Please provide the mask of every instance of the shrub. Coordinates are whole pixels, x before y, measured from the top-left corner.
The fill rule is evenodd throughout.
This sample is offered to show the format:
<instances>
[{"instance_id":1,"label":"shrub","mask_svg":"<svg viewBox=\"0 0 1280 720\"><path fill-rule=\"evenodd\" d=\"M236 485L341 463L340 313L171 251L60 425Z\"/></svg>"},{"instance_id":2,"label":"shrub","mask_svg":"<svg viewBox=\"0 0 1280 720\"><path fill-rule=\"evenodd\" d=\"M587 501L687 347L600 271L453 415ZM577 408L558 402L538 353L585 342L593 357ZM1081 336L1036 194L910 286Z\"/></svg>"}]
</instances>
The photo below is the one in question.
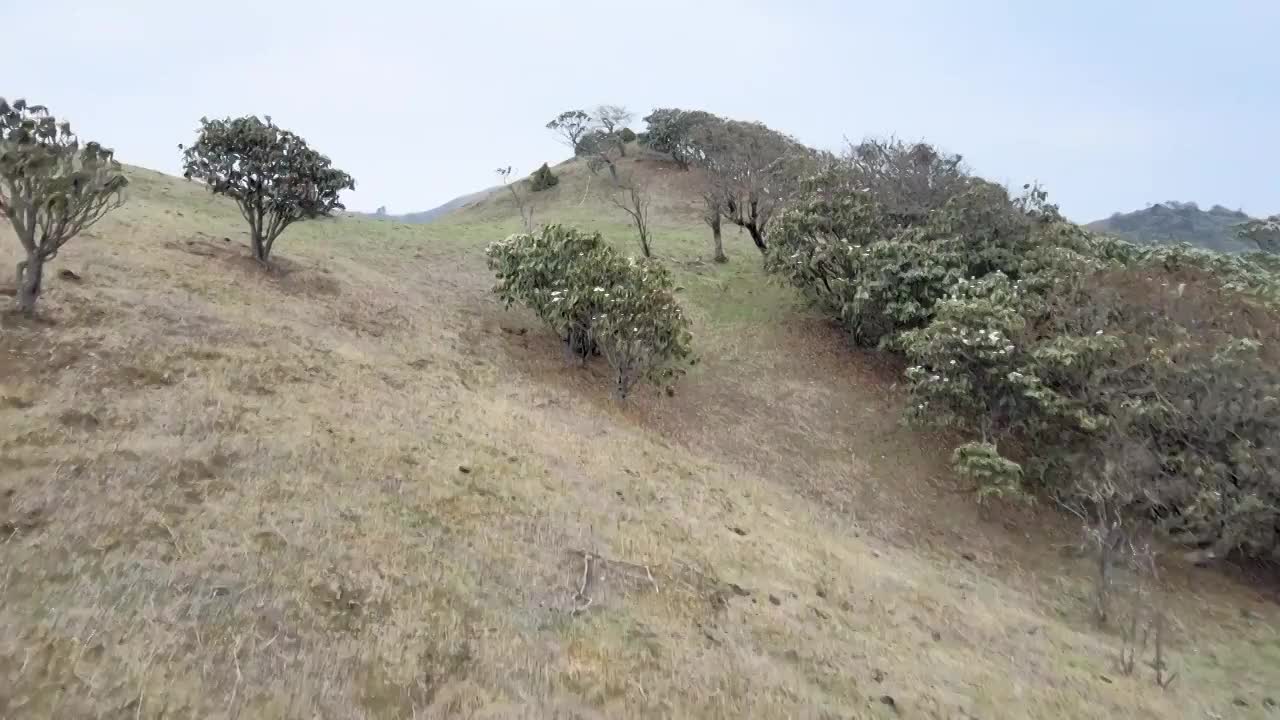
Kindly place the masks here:
<instances>
[{"instance_id":1,"label":"shrub","mask_svg":"<svg viewBox=\"0 0 1280 720\"><path fill-rule=\"evenodd\" d=\"M44 106L30 105L20 99L10 104L0 97L0 214L8 218L23 249L24 259L17 264L17 299L19 311L32 316L41 290L44 264L55 257L65 244L122 204L127 181L112 151L94 142L81 143L67 122L58 122Z\"/></svg>"},{"instance_id":2,"label":"shrub","mask_svg":"<svg viewBox=\"0 0 1280 720\"><path fill-rule=\"evenodd\" d=\"M486 251L489 268L496 272L499 281L494 291L507 306L519 303L527 306L567 343L571 351L585 360L596 352L592 325L602 298L593 288L599 286L600 270L608 267L612 255L598 233L586 233L561 225L548 225L536 231L512 235L503 241L491 244Z\"/></svg>"},{"instance_id":3,"label":"shrub","mask_svg":"<svg viewBox=\"0 0 1280 720\"><path fill-rule=\"evenodd\" d=\"M799 200L779 218L765 268L800 290L812 304L839 320L861 345L894 344L901 332L927 325L936 306L959 282L1000 271L1013 279L1033 274L1047 261L1042 235L1060 231L1054 210L1034 191L1014 202L1000 186L975 180L967 188L920 218L920 225L904 224L902 212L891 212L868 192L853 189L842 170L831 169L807 182Z\"/></svg>"},{"instance_id":4,"label":"shrub","mask_svg":"<svg viewBox=\"0 0 1280 720\"><path fill-rule=\"evenodd\" d=\"M625 143L633 142L637 140L637 135L631 128L623 128L619 133L620 139Z\"/></svg>"},{"instance_id":5,"label":"shrub","mask_svg":"<svg viewBox=\"0 0 1280 720\"><path fill-rule=\"evenodd\" d=\"M661 385L675 379L681 371L678 361L689 357L689 324L674 297L673 284L667 270L651 258L638 261L628 260L625 271L616 274L614 283L607 287L606 299L595 321L596 338L602 353L615 370L617 397L625 399L637 382L646 381Z\"/></svg>"},{"instance_id":6,"label":"shrub","mask_svg":"<svg viewBox=\"0 0 1280 720\"><path fill-rule=\"evenodd\" d=\"M533 173L530 179L531 187L531 191L538 192L549 189L559 184L559 177L552 172L547 163L545 163Z\"/></svg>"},{"instance_id":7,"label":"shrub","mask_svg":"<svg viewBox=\"0 0 1280 720\"><path fill-rule=\"evenodd\" d=\"M599 352L615 368L617 396L625 399L638 381L649 381L659 384L673 380L680 372L678 362L689 355L688 322L675 300L669 273L652 260L637 261L625 258L604 243L598 233L586 233L566 226L550 225L530 233L517 234L490 245L486 251L489 267L497 273L496 293L508 306L516 302L528 306L556 332L583 362Z\"/></svg>"},{"instance_id":8,"label":"shrub","mask_svg":"<svg viewBox=\"0 0 1280 720\"><path fill-rule=\"evenodd\" d=\"M1280 430L1280 278L1267 256L1225 256L1186 247L1141 247L1089 234L1062 219L1037 188L1018 199L976 178L923 214L886 206L837 167L809 180L800 199L778 219L766 267L860 339L906 356L913 419L948 426L974 437L952 456L957 473L974 481L981 496L1044 492L1088 515L1114 511L1161 527L1168 536L1193 545L1280 559L1280 450L1272 449Z\"/></svg>"},{"instance_id":9,"label":"shrub","mask_svg":"<svg viewBox=\"0 0 1280 720\"><path fill-rule=\"evenodd\" d=\"M959 155L946 154L923 142L909 144L895 138L885 140L869 139L849 147L841 163L849 176L850 183L867 193L901 224L913 224L924 220L930 211L942 206L951 198L965 189L971 180Z\"/></svg>"},{"instance_id":10,"label":"shrub","mask_svg":"<svg viewBox=\"0 0 1280 720\"><path fill-rule=\"evenodd\" d=\"M288 226L300 220L324 216L345 208L339 200L340 191L355 188L354 180L347 174L333 167L330 159L311 149L303 138L275 125L268 115L265 123L254 115L233 119L201 119L201 130L196 142L184 150L184 177L203 180L212 192L229 196L236 201L250 227L251 245L256 259L266 263L277 238Z\"/></svg>"}]
</instances>

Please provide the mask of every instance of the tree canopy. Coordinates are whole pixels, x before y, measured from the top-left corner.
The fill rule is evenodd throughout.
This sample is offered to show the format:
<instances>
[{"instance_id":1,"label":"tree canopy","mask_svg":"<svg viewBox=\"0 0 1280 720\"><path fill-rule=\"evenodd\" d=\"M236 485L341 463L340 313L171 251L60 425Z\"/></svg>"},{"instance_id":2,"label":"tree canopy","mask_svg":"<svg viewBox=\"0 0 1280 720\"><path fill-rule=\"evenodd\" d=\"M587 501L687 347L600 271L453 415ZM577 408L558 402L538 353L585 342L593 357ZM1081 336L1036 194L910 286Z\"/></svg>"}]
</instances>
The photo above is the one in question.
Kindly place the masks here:
<instances>
[{"instance_id":1,"label":"tree canopy","mask_svg":"<svg viewBox=\"0 0 1280 720\"><path fill-rule=\"evenodd\" d=\"M547 123L546 128L554 132L574 151L575 155L579 154L581 139L592 127L591 117L584 111L580 109L573 109L564 111Z\"/></svg>"},{"instance_id":2,"label":"tree canopy","mask_svg":"<svg viewBox=\"0 0 1280 720\"><path fill-rule=\"evenodd\" d=\"M353 177L333 166L329 158L311 149L303 138L274 124L270 117L245 116L233 119L202 119L198 140L184 151L184 176L204 181L212 192L234 198L249 225L254 256L260 261L268 260L275 241L286 228L297 221L328 215L345 207L340 201L340 191L355 188Z\"/></svg>"},{"instance_id":3,"label":"tree canopy","mask_svg":"<svg viewBox=\"0 0 1280 720\"><path fill-rule=\"evenodd\" d=\"M817 160L817 154L794 139L759 123L726 120L700 123L691 130L689 144L694 163L706 171L710 192L718 199L724 219L748 231L757 248L763 252L767 249L766 234L772 217L798 188L800 179L811 171Z\"/></svg>"},{"instance_id":4,"label":"tree canopy","mask_svg":"<svg viewBox=\"0 0 1280 720\"><path fill-rule=\"evenodd\" d=\"M722 122L721 118L708 112L684 110L676 108L658 108L643 119L647 126L646 141L649 147L658 152L668 153L681 168L687 170L697 153L693 141L693 130L701 125Z\"/></svg>"},{"instance_id":5,"label":"tree canopy","mask_svg":"<svg viewBox=\"0 0 1280 720\"><path fill-rule=\"evenodd\" d=\"M95 142L81 143L67 122L58 122L43 105L30 105L20 98L11 104L0 97L0 211L12 225L26 255L17 267L19 309L25 314L32 314L41 289L43 264L56 256L61 247L121 204L127 181L112 151Z\"/></svg>"}]
</instances>

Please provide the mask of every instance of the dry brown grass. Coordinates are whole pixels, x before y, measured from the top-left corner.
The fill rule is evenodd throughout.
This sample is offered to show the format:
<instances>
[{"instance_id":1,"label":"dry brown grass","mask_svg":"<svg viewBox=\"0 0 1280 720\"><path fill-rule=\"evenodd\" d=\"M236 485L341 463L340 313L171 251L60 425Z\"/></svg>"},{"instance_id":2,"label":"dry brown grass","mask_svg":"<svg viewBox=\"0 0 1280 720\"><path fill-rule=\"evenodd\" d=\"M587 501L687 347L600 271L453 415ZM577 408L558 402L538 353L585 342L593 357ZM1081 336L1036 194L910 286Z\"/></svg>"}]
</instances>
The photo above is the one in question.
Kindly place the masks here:
<instances>
[{"instance_id":1,"label":"dry brown grass","mask_svg":"<svg viewBox=\"0 0 1280 720\"><path fill-rule=\"evenodd\" d=\"M1280 676L1279 613L1256 592L1205 571L1170 573L1181 679L1169 692L1114 672L1119 640L1089 627L1087 563L1046 548L1071 542L1071 531L1045 510L1000 509L983 514L947 483L933 440L898 427L893 369L849 352L822 327L806 322L721 325L712 310L694 306L702 361L673 398L643 395L624 408L608 399L603 381L571 365L530 318L495 305L476 245L445 242L432 229L344 219L291 229L281 242L282 269L267 274L247 260L234 212L187 183L139 171L131 204L56 261L84 275L80 284L51 279L38 325L7 318L0 334L0 716L7 717L879 717L1264 717ZM579 613L584 552L609 559L593 566ZM12 237L0 235L0 269L12 264Z\"/></svg>"}]
</instances>

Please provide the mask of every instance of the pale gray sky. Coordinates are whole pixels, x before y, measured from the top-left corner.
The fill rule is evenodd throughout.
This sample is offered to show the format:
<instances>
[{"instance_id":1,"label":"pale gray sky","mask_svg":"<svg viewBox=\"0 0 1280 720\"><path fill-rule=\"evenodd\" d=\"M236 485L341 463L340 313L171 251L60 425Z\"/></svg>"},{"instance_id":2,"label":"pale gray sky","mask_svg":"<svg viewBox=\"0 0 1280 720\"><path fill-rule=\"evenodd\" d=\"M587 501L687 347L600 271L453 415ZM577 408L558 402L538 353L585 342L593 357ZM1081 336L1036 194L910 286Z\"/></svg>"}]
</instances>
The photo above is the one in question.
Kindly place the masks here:
<instances>
[{"instance_id":1,"label":"pale gray sky","mask_svg":"<svg viewBox=\"0 0 1280 720\"><path fill-rule=\"evenodd\" d=\"M1272 0L1079 0L864 2L845 0L652 0L637 2L350 0L209 1L165 0L0 1L0 20L8 62L0 95L47 104L86 137L114 147L122 161L177 173L180 142L189 142L202 115L270 114L356 177L358 187L346 200L351 209L421 210L496 182L492 169L509 164L524 172L568 154L542 126L560 110L605 102L628 105L641 116L654 106L698 108L741 119L760 120L809 144L832 149L868 134L923 138L964 155L980 174L1009 184L1040 180L1069 215L1081 222L1171 198L1238 207L1255 214L1280 212L1280 50L1280 4Z\"/></svg>"}]
</instances>

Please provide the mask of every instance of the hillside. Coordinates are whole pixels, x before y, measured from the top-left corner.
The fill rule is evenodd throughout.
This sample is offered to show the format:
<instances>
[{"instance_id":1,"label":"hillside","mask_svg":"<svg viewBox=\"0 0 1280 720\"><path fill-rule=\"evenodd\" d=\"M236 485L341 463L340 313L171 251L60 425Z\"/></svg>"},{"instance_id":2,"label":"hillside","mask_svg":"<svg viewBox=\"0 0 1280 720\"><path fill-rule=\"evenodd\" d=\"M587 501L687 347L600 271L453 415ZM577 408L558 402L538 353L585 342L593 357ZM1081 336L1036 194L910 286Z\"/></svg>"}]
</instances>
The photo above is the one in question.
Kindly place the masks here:
<instances>
[{"instance_id":1,"label":"hillside","mask_svg":"<svg viewBox=\"0 0 1280 720\"><path fill-rule=\"evenodd\" d=\"M1010 717L1273 717L1280 656L1280 611L1273 599L1218 572L1174 565L1162 575L1174 624L1170 661L1181 675L1169 691L1116 671L1120 640L1090 624L1090 561L1075 552L1079 530L1050 507L977 506L947 472L946 442L901 425L900 367L856 350L761 273L758 253L736 229L726 229L727 266L713 263L687 174L651 157L628 160L654 181L654 252L676 272L700 359L670 397L646 390L622 405L610 399L604 370L576 367L534 317L495 302L481 249L519 226L509 198L496 193L427 225L344 217L295 225L278 241L279 270L268 274L249 259L237 209L192 182L133 168L129 204L58 255L36 323L6 317L0 343L0 709L3 717ZM562 183L536 197L536 218L598 229L621 249L635 246L624 217L591 194L592 176L576 161L557 168ZM17 243L0 229L0 266L13 267Z\"/></svg>"},{"instance_id":2,"label":"hillside","mask_svg":"<svg viewBox=\"0 0 1280 720\"><path fill-rule=\"evenodd\" d=\"M434 221L449 213L459 210L470 204L476 203L500 188L496 187L462 195L429 210L407 213L399 215L355 212L347 213L348 217L413 224L422 224Z\"/></svg>"},{"instance_id":3,"label":"hillside","mask_svg":"<svg viewBox=\"0 0 1280 720\"><path fill-rule=\"evenodd\" d=\"M1128 213L1116 213L1106 219L1090 223L1087 227L1093 230L1118 236L1139 244L1150 245L1171 245L1185 242L1201 248L1230 253L1257 251L1256 246L1239 238L1234 227L1251 219L1247 214L1216 205L1205 212L1194 203L1167 202L1153 205L1148 208Z\"/></svg>"},{"instance_id":4,"label":"hillside","mask_svg":"<svg viewBox=\"0 0 1280 720\"><path fill-rule=\"evenodd\" d=\"M490 188L476 192L465 194L429 210L404 214L394 218L407 223L425 223L434 221L449 213L463 208L470 204L474 203L493 193L498 188Z\"/></svg>"}]
</instances>

